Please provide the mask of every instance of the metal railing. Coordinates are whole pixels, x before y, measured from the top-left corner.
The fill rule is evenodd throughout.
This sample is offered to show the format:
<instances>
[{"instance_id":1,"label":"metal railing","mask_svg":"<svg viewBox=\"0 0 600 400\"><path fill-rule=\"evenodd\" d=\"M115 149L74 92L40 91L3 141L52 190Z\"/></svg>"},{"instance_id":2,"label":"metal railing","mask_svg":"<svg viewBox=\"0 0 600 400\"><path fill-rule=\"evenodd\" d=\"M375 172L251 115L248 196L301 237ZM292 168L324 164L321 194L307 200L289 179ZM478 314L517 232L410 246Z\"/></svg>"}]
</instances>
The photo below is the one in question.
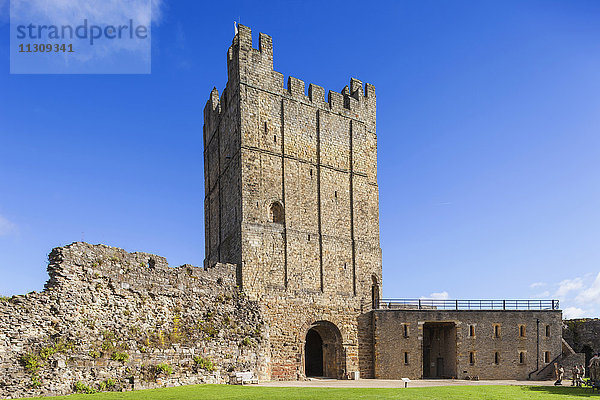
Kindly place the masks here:
<instances>
[{"instance_id":1,"label":"metal railing","mask_svg":"<svg viewBox=\"0 0 600 400\"><path fill-rule=\"evenodd\" d=\"M437 299L381 299L379 303L378 309L398 309L439 310L559 310L559 300L459 300Z\"/></svg>"}]
</instances>

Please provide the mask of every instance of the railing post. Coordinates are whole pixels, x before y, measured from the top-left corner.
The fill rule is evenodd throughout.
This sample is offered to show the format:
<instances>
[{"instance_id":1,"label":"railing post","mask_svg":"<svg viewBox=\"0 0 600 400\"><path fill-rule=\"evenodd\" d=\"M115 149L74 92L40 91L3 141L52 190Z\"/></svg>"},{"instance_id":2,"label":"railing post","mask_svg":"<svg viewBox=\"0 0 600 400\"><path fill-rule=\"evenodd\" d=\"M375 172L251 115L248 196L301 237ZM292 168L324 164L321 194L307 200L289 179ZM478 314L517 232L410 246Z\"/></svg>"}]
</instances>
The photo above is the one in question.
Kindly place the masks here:
<instances>
[{"instance_id":1,"label":"railing post","mask_svg":"<svg viewBox=\"0 0 600 400\"><path fill-rule=\"evenodd\" d=\"M506 310L506 300L503 300L503 310Z\"/></svg>"},{"instance_id":2,"label":"railing post","mask_svg":"<svg viewBox=\"0 0 600 400\"><path fill-rule=\"evenodd\" d=\"M418 308L420 311L421 307L421 299L419 299L418 302Z\"/></svg>"},{"instance_id":3,"label":"railing post","mask_svg":"<svg viewBox=\"0 0 600 400\"><path fill-rule=\"evenodd\" d=\"M456 310L458 310L458 300L456 300Z\"/></svg>"}]
</instances>

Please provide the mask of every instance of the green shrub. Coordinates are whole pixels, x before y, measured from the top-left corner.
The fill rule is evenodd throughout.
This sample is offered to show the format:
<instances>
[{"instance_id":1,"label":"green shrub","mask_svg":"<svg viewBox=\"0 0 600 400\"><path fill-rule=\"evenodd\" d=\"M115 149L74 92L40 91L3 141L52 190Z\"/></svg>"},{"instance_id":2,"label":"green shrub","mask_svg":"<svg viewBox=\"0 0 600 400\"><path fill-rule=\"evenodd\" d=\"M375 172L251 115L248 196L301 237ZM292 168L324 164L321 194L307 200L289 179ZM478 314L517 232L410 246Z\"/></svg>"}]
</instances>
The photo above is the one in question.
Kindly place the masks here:
<instances>
[{"instance_id":1,"label":"green shrub","mask_svg":"<svg viewBox=\"0 0 600 400\"><path fill-rule=\"evenodd\" d=\"M75 345L73 342L65 341L61 339L54 344L54 351L58 353L67 353L71 352L75 349Z\"/></svg>"},{"instance_id":2,"label":"green shrub","mask_svg":"<svg viewBox=\"0 0 600 400\"><path fill-rule=\"evenodd\" d=\"M100 358L101 355L100 352L96 351L97 350L93 350L89 352L89 355L90 357L95 359Z\"/></svg>"},{"instance_id":3,"label":"green shrub","mask_svg":"<svg viewBox=\"0 0 600 400\"><path fill-rule=\"evenodd\" d=\"M41 365L41 363L37 355L36 355L32 353L27 353L22 356L21 357L20 361L21 363L27 371L31 373L35 373L40 369Z\"/></svg>"},{"instance_id":4,"label":"green shrub","mask_svg":"<svg viewBox=\"0 0 600 400\"><path fill-rule=\"evenodd\" d=\"M90 387L79 381L74 385L74 389L75 393L92 394L97 392L95 389Z\"/></svg>"},{"instance_id":5,"label":"green shrub","mask_svg":"<svg viewBox=\"0 0 600 400\"><path fill-rule=\"evenodd\" d=\"M53 346L49 346L41 349L39 354L41 359L43 360L47 360L50 357L57 352L55 347Z\"/></svg>"},{"instance_id":6,"label":"green shrub","mask_svg":"<svg viewBox=\"0 0 600 400\"><path fill-rule=\"evenodd\" d=\"M40 381L38 376L35 373L31 378L31 388L36 389L41 387L42 385L41 381Z\"/></svg>"},{"instance_id":7,"label":"green shrub","mask_svg":"<svg viewBox=\"0 0 600 400\"><path fill-rule=\"evenodd\" d=\"M110 390L114 389L116 385L116 381L113 379L110 378L106 380L99 383L98 386L98 391L102 391L101 392Z\"/></svg>"},{"instance_id":8,"label":"green shrub","mask_svg":"<svg viewBox=\"0 0 600 400\"><path fill-rule=\"evenodd\" d=\"M171 366L165 363L163 364L159 364L155 366L155 369L157 373L164 373L165 375L169 375L173 373L173 370Z\"/></svg>"},{"instance_id":9,"label":"green shrub","mask_svg":"<svg viewBox=\"0 0 600 400\"><path fill-rule=\"evenodd\" d=\"M11 297L4 296L0 296L0 302L10 302L11 298Z\"/></svg>"},{"instance_id":10,"label":"green shrub","mask_svg":"<svg viewBox=\"0 0 600 400\"><path fill-rule=\"evenodd\" d=\"M128 361L129 357L130 356L126 353L122 352L116 352L112 354L111 359L115 361L119 361L123 363L125 363Z\"/></svg>"},{"instance_id":11,"label":"green shrub","mask_svg":"<svg viewBox=\"0 0 600 400\"><path fill-rule=\"evenodd\" d=\"M215 370L215 368L213 362L208 358L204 358L200 356L194 356L193 359L195 364L200 368L210 372Z\"/></svg>"},{"instance_id":12,"label":"green shrub","mask_svg":"<svg viewBox=\"0 0 600 400\"><path fill-rule=\"evenodd\" d=\"M242 340L241 344L244 346L250 346L252 343L249 337L246 337Z\"/></svg>"}]
</instances>

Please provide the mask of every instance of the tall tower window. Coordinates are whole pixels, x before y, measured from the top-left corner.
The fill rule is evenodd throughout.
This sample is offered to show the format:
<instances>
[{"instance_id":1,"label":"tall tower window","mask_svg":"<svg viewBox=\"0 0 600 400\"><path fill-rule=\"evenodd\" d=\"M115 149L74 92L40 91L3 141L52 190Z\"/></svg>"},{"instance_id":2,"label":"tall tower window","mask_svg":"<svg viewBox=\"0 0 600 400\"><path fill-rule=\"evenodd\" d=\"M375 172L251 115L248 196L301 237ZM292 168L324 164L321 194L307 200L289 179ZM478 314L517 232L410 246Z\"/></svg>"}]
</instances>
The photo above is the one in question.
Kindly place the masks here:
<instances>
[{"instance_id":1,"label":"tall tower window","mask_svg":"<svg viewBox=\"0 0 600 400\"><path fill-rule=\"evenodd\" d=\"M271 204L270 211L271 222L281 224L285 223L284 222L284 212L283 207L280 202L275 202Z\"/></svg>"},{"instance_id":2,"label":"tall tower window","mask_svg":"<svg viewBox=\"0 0 600 400\"><path fill-rule=\"evenodd\" d=\"M379 308L379 285L377 277L374 275L372 275L372 308L375 309Z\"/></svg>"}]
</instances>

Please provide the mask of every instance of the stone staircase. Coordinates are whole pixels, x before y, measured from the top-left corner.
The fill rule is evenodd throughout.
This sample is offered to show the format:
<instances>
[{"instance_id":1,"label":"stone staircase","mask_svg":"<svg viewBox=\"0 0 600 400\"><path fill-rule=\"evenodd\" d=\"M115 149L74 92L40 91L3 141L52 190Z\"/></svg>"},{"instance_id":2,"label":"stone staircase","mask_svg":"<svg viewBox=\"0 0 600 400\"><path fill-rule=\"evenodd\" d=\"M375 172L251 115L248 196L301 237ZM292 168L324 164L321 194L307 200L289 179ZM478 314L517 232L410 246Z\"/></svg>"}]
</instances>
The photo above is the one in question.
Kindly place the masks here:
<instances>
[{"instance_id":1,"label":"stone staircase","mask_svg":"<svg viewBox=\"0 0 600 400\"><path fill-rule=\"evenodd\" d=\"M545 380L555 380L555 369L554 364L562 365L565 371L564 379L571 379L572 377L571 371L574 365L580 365L585 364L585 353L576 353L563 338L562 341L562 354L557 357L540 370L532 372L529 377L530 380L536 380L540 381Z\"/></svg>"}]
</instances>

